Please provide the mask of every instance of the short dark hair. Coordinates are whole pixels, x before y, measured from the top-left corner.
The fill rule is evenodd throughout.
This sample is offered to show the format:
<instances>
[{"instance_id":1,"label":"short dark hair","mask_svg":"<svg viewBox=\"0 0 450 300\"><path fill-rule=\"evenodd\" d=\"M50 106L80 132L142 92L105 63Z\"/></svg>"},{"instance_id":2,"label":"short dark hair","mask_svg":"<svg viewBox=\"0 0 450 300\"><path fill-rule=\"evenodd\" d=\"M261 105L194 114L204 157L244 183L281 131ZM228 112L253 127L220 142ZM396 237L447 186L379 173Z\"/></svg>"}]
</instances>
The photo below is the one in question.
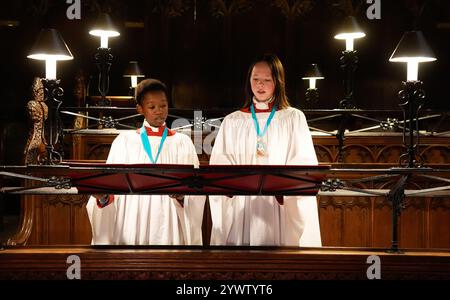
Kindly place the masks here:
<instances>
[{"instance_id":1,"label":"short dark hair","mask_svg":"<svg viewBox=\"0 0 450 300\"><path fill-rule=\"evenodd\" d=\"M278 57L274 54L265 54L257 58L249 67L245 84L245 91L244 108L248 108L253 101L253 93L251 89L250 79L253 68L256 64L260 62L264 62L268 64L271 70L273 79L275 84L274 99L274 104L278 106L279 109L284 109L290 107L289 101L286 94L285 83L285 72L282 64Z\"/></svg>"},{"instance_id":2,"label":"short dark hair","mask_svg":"<svg viewBox=\"0 0 450 300\"><path fill-rule=\"evenodd\" d=\"M137 104L142 105L142 102L144 97L146 93L150 92L161 91L165 93L166 97L168 97L168 95L167 88L165 84L159 80L155 79L145 79L140 82L135 89L135 100Z\"/></svg>"}]
</instances>

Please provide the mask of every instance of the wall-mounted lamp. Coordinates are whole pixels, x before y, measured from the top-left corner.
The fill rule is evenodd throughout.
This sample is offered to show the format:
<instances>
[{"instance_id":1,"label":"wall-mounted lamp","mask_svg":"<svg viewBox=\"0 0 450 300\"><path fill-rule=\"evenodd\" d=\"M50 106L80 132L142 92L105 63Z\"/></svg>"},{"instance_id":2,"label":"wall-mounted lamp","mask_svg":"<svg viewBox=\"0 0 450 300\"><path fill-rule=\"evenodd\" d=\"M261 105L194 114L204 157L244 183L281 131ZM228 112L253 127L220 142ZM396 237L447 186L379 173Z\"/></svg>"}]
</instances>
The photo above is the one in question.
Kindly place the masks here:
<instances>
[{"instance_id":1,"label":"wall-mounted lamp","mask_svg":"<svg viewBox=\"0 0 450 300\"><path fill-rule=\"evenodd\" d=\"M109 100L106 99L106 96L109 90L109 71L112 64L113 56L111 53L111 49L108 46L108 38L119 36L120 34L114 25L110 16L105 13L101 13L92 29L89 32L91 35L100 37L100 46L97 50L95 57L96 64L99 70L98 90L99 90L101 97L101 101L97 104L101 106L110 105Z\"/></svg>"},{"instance_id":2,"label":"wall-mounted lamp","mask_svg":"<svg viewBox=\"0 0 450 300\"><path fill-rule=\"evenodd\" d=\"M41 60L45 60L46 64L46 76L42 81L44 88L44 95L48 108L48 117L45 125L43 129L43 143L46 148L46 158L42 162L48 164L53 164L62 160L62 154L56 150L62 130L62 126L59 114L59 109L62 102L60 99L64 93L63 89L59 86L60 80L57 79L56 71L57 61L62 60L71 60L73 57L69 49L58 31L54 29L42 29L36 41L27 57L32 59Z\"/></svg>"},{"instance_id":3,"label":"wall-mounted lamp","mask_svg":"<svg viewBox=\"0 0 450 300\"><path fill-rule=\"evenodd\" d=\"M124 73L123 77L130 77L131 79L130 91L131 95L133 95L133 91L136 86L137 86L138 82L138 77L145 77L144 73L141 70L139 66L137 61L130 61Z\"/></svg>"},{"instance_id":4,"label":"wall-mounted lamp","mask_svg":"<svg viewBox=\"0 0 450 300\"><path fill-rule=\"evenodd\" d=\"M340 67L344 73L344 80L345 94L344 99L340 101L339 108L346 109L355 109L356 107L353 101L353 93L354 77L354 73L357 67L358 61L357 53L354 49L354 40L360 38L365 37L365 33L361 29L357 22L355 17L349 15L344 21L334 38L344 40L346 41L346 50L342 52L342 55L340 59Z\"/></svg>"},{"instance_id":5,"label":"wall-mounted lamp","mask_svg":"<svg viewBox=\"0 0 450 300\"><path fill-rule=\"evenodd\" d=\"M317 102L319 97L318 90L316 86L316 81L319 80L324 79L324 78L319 69L317 65L318 64L310 64L307 69L304 75L303 80L308 80L309 82L309 87L306 92L305 94L306 102L308 108L313 108Z\"/></svg>"}]
</instances>

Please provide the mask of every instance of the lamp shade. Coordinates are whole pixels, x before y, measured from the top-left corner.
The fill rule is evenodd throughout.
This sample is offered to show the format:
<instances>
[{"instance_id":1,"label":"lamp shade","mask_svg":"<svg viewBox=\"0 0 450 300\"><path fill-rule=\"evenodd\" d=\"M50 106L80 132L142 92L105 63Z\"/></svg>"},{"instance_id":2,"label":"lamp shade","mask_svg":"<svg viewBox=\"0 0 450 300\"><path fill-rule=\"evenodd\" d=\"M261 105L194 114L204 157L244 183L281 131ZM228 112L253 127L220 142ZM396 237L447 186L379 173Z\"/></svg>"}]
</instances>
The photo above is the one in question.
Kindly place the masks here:
<instances>
[{"instance_id":1,"label":"lamp shade","mask_svg":"<svg viewBox=\"0 0 450 300\"><path fill-rule=\"evenodd\" d=\"M120 35L119 31L116 28L109 14L105 13L100 13L94 25L90 31L89 30L89 34L96 36L105 37L115 37Z\"/></svg>"},{"instance_id":2,"label":"lamp shade","mask_svg":"<svg viewBox=\"0 0 450 300\"><path fill-rule=\"evenodd\" d=\"M30 52L30 53L27 57L32 59L43 60L69 60L74 59L68 47L64 41L62 37L56 29L42 29L38 36L38 37Z\"/></svg>"},{"instance_id":3,"label":"lamp shade","mask_svg":"<svg viewBox=\"0 0 450 300\"><path fill-rule=\"evenodd\" d=\"M324 79L324 78L319 69L317 65L318 64L310 64L307 69L302 79L306 80L309 79Z\"/></svg>"},{"instance_id":4,"label":"lamp shade","mask_svg":"<svg viewBox=\"0 0 450 300\"><path fill-rule=\"evenodd\" d=\"M409 31L404 33L400 41L391 56L389 61L394 62L409 62L413 61L418 62L426 62L435 61L436 59L435 55L432 50L427 43L423 34L421 31Z\"/></svg>"},{"instance_id":5,"label":"lamp shade","mask_svg":"<svg viewBox=\"0 0 450 300\"><path fill-rule=\"evenodd\" d=\"M341 25L339 29L337 34L333 37L336 39L354 39L361 38L365 36L365 34L360 27L355 17L351 16L348 16Z\"/></svg>"},{"instance_id":6,"label":"lamp shade","mask_svg":"<svg viewBox=\"0 0 450 300\"><path fill-rule=\"evenodd\" d=\"M125 71L123 76L126 77L130 77L134 76L139 77L145 77L139 66L137 61L130 61Z\"/></svg>"}]
</instances>

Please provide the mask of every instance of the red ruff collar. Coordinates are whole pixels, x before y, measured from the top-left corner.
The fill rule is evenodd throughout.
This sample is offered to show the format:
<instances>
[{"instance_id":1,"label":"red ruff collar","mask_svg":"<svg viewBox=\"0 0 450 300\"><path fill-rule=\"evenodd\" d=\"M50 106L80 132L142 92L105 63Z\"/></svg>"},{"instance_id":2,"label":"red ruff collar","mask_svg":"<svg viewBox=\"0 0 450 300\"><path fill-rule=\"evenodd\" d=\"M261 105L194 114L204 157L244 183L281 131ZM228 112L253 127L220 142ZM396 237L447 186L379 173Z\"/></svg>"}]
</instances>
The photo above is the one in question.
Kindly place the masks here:
<instances>
[{"instance_id":1,"label":"red ruff collar","mask_svg":"<svg viewBox=\"0 0 450 300\"><path fill-rule=\"evenodd\" d=\"M167 127L163 125L164 126L159 127L158 130L159 131L152 131L152 129L148 127L145 127L148 136L157 136L162 137L164 130ZM168 133L167 136L171 136L175 134L176 133L174 130L168 129ZM140 129L142 128L139 128L136 130L139 135L140 133Z\"/></svg>"},{"instance_id":2,"label":"red ruff collar","mask_svg":"<svg viewBox=\"0 0 450 300\"><path fill-rule=\"evenodd\" d=\"M255 113L262 113L271 112L274 104L274 101L270 102L267 109L258 109L254 104ZM242 108L240 111L247 113L251 113L250 107L245 107L247 108ZM278 108L277 109L278 111Z\"/></svg>"}]
</instances>

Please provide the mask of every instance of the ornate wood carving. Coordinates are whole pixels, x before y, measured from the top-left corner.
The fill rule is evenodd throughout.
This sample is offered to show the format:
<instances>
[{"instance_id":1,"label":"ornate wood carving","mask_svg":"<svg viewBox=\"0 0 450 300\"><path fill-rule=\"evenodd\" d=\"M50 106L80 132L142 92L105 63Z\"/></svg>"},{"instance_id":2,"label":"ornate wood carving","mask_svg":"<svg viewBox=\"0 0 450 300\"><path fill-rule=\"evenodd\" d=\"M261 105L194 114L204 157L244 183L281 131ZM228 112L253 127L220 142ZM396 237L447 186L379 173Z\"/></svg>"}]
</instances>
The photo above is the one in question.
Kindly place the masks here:
<instances>
[{"instance_id":1,"label":"ornate wood carving","mask_svg":"<svg viewBox=\"0 0 450 300\"><path fill-rule=\"evenodd\" d=\"M285 17L289 19L294 19L301 16L305 15L313 9L315 2L316 1L308 0L297 0L293 1L285 0L277 0L273 1L272 5L279 8Z\"/></svg>"},{"instance_id":2,"label":"ornate wood carving","mask_svg":"<svg viewBox=\"0 0 450 300\"><path fill-rule=\"evenodd\" d=\"M371 206L371 201L369 197L356 197L352 198L348 197L328 197L320 196L322 197L318 197L319 201L319 207L322 208L326 208L330 206L336 209L348 208L350 209L354 207L363 208L370 208Z\"/></svg>"},{"instance_id":3,"label":"ornate wood carving","mask_svg":"<svg viewBox=\"0 0 450 300\"><path fill-rule=\"evenodd\" d=\"M218 18L224 17L228 17L242 13L243 13L249 10L253 7L254 3L253 1L245 0L233 0L229 1L223 0L212 0L209 4L211 13L213 17Z\"/></svg>"},{"instance_id":4,"label":"ornate wood carving","mask_svg":"<svg viewBox=\"0 0 450 300\"><path fill-rule=\"evenodd\" d=\"M344 155L344 162L347 163L374 163L375 161L373 153L369 147L362 145L348 145L343 147Z\"/></svg>"},{"instance_id":5,"label":"ornate wood carving","mask_svg":"<svg viewBox=\"0 0 450 300\"><path fill-rule=\"evenodd\" d=\"M450 213L450 199L442 198L434 198L436 199L432 199L430 203L430 208L433 210L441 209L445 210L449 210L449 215Z\"/></svg>"},{"instance_id":6,"label":"ornate wood carving","mask_svg":"<svg viewBox=\"0 0 450 300\"><path fill-rule=\"evenodd\" d=\"M318 160L321 162L333 162L334 160L335 155L333 152L334 149L330 149L330 147L328 147L321 145L316 145L318 144L314 145L314 146Z\"/></svg>"},{"instance_id":7,"label":"ornate wood carving","mask_svg":"<svg viewBox=\"0 0 450 300\"><path fill-rule=\"evenodd\" d=\"M35 77L33 81L32 86L32 100L29 101L27 105L27 110L32 126L30 129L29 135L25 149L24 154L24 162L26 165L31 164L37 164L40 156L45 155L45 147L43 143L43 137L44 123L48 116L48 108L44 101L44 88L40 78Z\"/></svg>"},{"instance_id":8,"label":"ornate wood carving","mask_svg":"<svg viewBox=\"0 0 450 300\"><path fill-rule=\"evenodd\" d=\"M448 145L433 145L426 147L422 150L421 155L424 159L424 161L428 162L432 162L435 164L450 164L450 146Z\"/></svg>"},{"instance_id":9,"label":"ornate wood carving","mask_svg":"<svg viewBox=\"0 0 450 300\"><path fill-rule=\"evenodd\" d=\"M85 107L86 87L84 75L80 72L78 72L75 78L74 96L75 100L76 106L81 107ZM74 119L73 125L73 129L79 129L86 128L86 118L84 118L80 116L76 116ZM83 112L78 112L79 114L83 114Z\"/></svg>"},{"instance_id":10,"label":"ornate wood carving","mask_svg":"<svg viewBox=\"0 0 450 300\"><path fill-rule=\"evenodd\" d=\"M149 0L147 4L150 9L153 13L161 14L167 17L172 18L182 16L185 12L189 10L191 5L191 1L185 0L163 0L165 1L157 0Z\"/></svg>"},{"instance_id":11,"label":"ornate wood carving","mask_svg":"<svg viewBox=\"0 0 450 300\"><path fill-rule=\"evenodd\" d=\"M47 198L46 203L49 205L57 205L59 204L71 206L80 206L80 207L87 203L88 199L88 195L84 195L75 197L71 195L55 195Z\"/></svg>"},{"instance_id":12,"label":"ornate wood carving","mask_svg":"<svg viewBox=\"0 0 450 300\"><path fill-rule=\"evenodd\" d=\"M376 199L375 197L375 201L374 205L375 209L382 209L384 207L388 207L390 210L392 207L392 203L387 199L381 197L377 197Z\"/></svg>"},{"instance_id":13,"label":"ornate wood carving","mask_svg":"<svg viewBox=\"0 0 450 300\"><path fill-rule=\"evenodd\" d=\"M100 145L94 145L90 148L89 149L87 155L87 159L92 160L106 160L109 152L110 146L111 145L105 144L107 145L104 144Z\"/></svg>"}]
</instances>

